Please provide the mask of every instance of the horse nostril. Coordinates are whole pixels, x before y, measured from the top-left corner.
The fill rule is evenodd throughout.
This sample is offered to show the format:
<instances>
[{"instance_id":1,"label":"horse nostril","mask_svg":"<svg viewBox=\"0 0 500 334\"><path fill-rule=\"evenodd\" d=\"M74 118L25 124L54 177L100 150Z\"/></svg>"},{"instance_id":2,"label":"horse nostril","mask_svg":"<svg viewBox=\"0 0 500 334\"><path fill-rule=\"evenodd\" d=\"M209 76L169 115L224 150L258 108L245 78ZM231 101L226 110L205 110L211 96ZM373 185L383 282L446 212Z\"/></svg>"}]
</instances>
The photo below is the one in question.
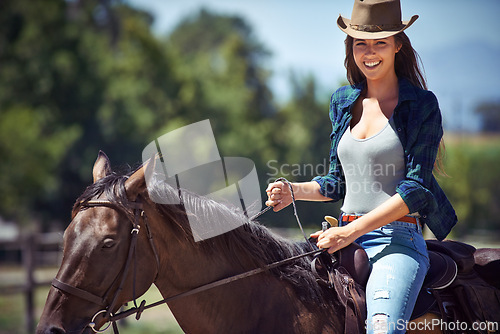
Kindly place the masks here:
<instances>
[{"instance_id":1,"label":"horse nostril","mask_svg":"<svg viewBox=\"0 0 500 334\"><path fill-rule=\"evenodd\" d=\"M52 327L45 332L47 334L66 334L66 333L63 329L56 327Z\"/></svg>"}]
</instances>

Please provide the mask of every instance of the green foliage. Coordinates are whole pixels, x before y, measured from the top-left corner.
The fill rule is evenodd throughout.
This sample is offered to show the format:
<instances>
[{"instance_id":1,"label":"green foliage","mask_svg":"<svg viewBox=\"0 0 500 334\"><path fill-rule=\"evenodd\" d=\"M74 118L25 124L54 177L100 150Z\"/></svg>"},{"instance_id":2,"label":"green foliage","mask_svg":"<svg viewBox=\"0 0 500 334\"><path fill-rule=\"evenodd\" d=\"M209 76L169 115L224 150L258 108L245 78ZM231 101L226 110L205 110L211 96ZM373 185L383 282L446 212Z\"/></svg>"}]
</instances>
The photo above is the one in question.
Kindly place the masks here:
<instances>
[{"instance_id":1,"label":"green foliage","mask_svg":"<svg viewBox=\"0 0 500 334\"><path fill-rule=\"evenodd\" d=\"M0 204L4 215L16 217L22 222L30 218L25 211L18 211L21 206L32 206L37 197L42 198L53 197L55 192L61 186L60 181L54 171L61 161L61 156L65 152L67 145L71 145L80 134L79 129L73 125L65 128L51 127L53 121L50 112L41 108L33 110L22 106L13 106L7 110L2 111L2 119L0 123L0 155L3 161L0 165L0 193L4 195Z\"/></svg>"},{"instance_id":2,"label":"green foliage","mask_svg":"<svg viewBox=\"0 0 500 334\"><path fill-rule=\"evenodd\" d=\"M459 221L454 230L455 235L463 236L477 229L487 229L494 231L500 231L500 209L498 205L500 197L500 190L498 186L500 182L500 175L496 166L500 165L500 137L476 137L450 138L446 145L445 170L449 177L440 177L439 181L456 210Z\"/></svg>"},{"instance_id":3,"label":"green foliage","mask_svg":"<svg viewBox=\"0 0 500 334\"><path fill-rule=\"evenodd\" d=\"M23 327L23 311L24 303L20 295L14 296L0 296L0 334L25 334L26 332Z\"/></svg>"},{"instance_id":4,"label":"green foliage","mask_svg":"<svg viewBox=\"0 0 500 334\"><path fill-rule=\"evenodd\" d=\"M325 164L324 158L328 164L330 145L329 136L332 130L328 115L328 99L324 99L319 103L316 95L317 89L314 77L310 76L304 79L299 79L295 73L291 71L290 78L293 94L290 102L285 105L277 117L279 136L276 137L276 143L280 148L280 150L287 153L282 156L283 162L309 164ZM317 174L301 176L310 179Z\"/></svg>"},{"instance_id":5,"label":"green foliage","mask_svg":"<svg viewBox=\"0 0 500 334\"><path fill-rule=\"evenodd\" d=\"M220 16L201 10L198 14L181 22L171 35L165 47L177 58L178 73L184 81L180 95L183 100L184 110L183 117L192 120L210 118L219 143L224 154L243 155L263 150L269 135L270 126L266 126L267 118L275 112L271 93L267 84L268 74L261 64L267 55L266 51L253 37L250 29L241 18ZM255 147L243 144L253 142Z\"/></svg>"},{"instance_id":6,"label":"green foliage","mask_svg":"<svg viewBox=\"0 0 500 334\"><path fill-rule=\"evenodd\" d=\"M184 108L182 115L184 119L194 121L209 118L215 134L220 152L222 156L243 156L251 158L256 164L258 171L262 171L267 161L278 155L277 148L272 144L274 136L276 107L267 83L269 74L262 64L269 54L265 49L254 37L249 26L239 17L215 15L202 9L199 13L182 21L169 37L166 47L171 55L175 58L179 76L184 81L179 95Z\"/></svg>"},{"instance_id":7,"label":"green foliage","mask_svg":"<svg viewBox=\"0 0 500 334\"><path fill-rule=\"evenodd\" d=\"M42 2L20 1L2 1L0 12L0 105L1 114L0 128L8 130L2 131L0 149L4 159L0 165L2 176L0 194L5 200L0 203L0 215L19 220L37 217L45 220L67 219L73 201L89 182L92 163L99 149L103 149L119 164L139 160L141 150L173 113L178 86L167 56L161 44L150 30L151 16L119 4L107 6L107 2L50 0Z\"/></svg>"}]
</instances>

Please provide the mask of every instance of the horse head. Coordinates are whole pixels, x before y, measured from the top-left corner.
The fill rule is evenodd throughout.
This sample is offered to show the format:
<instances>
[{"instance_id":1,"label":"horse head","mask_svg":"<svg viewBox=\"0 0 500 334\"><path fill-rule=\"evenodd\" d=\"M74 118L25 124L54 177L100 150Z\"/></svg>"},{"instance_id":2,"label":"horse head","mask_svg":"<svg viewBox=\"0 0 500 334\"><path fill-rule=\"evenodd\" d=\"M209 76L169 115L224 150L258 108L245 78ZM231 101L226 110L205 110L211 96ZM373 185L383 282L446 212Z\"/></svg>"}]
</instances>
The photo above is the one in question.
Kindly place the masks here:
<instances>
[{"instance_id":1,"label":"horse head","mask_svg":"<svg viewBox=\"0 0 500 334\"><path fill-rule=\"evenodd\" d=\"M158 264L154 246L148 239L147 230L139 234L140 229L149 230L146 219L143 215L143 206L147 205L145 197L146 188L145 179L146 164L129 176L118 176L111 173L109 158L101 151L93 167L93 182L74 205L71 222L64 233L62 263L51 288L37 330L37 334L78 333L90 333L106 325L108 318L125 303L134 299L145 293L154 281L158 271Z\"/></svg>"}]
</instances>

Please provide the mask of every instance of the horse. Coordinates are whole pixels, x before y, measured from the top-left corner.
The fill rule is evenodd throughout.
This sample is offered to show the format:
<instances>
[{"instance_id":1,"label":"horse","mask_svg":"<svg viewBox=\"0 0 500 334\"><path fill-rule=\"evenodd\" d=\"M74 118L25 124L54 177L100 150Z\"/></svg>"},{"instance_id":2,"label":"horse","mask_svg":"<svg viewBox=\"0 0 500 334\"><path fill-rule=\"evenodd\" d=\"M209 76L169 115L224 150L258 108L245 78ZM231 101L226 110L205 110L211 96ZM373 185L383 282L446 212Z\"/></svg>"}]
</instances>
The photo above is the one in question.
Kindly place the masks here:
<instances>
[{"instance_id":1,"label":"horse","mask_svg":"<svg viewBox=\"0 0 500 334\"><path fill-rule=\"evenodd\" d=\"M183 204L159 204L150 199L151 192L157 197L178 197L178 189L159 179L147 184L145 175L153 169L151 160L127 175L119 175L111 171L109 158L101 151L93 167L93 182L77 200L73 208L71 222L64 233L62 262L48 295L37 329L36 334L93 333L106 326L124 304L136 300L154 283L168 303L168 307L185 333L344 333L345 317L340 300L332 290L320 284L310 268L310 257L300 256L309 250L307 242L294 242L281 237L237 210L193 193L183 192L182 200L196 210L187 214ZM196 215L198 219L208 219L215 210L219 219L240 222L241 226L219 236L196 242L189 225L188 215ZM256 269L261 268L255 275L248 275L237 280L229 280L223 284L210 286L210 282L218 282ZM268 269L267 264L295 257L296 260ZM145 306L142 302L136 309L138 319ZM116 322L111 321L116 331Z\"/></svg>"}]
</instances>

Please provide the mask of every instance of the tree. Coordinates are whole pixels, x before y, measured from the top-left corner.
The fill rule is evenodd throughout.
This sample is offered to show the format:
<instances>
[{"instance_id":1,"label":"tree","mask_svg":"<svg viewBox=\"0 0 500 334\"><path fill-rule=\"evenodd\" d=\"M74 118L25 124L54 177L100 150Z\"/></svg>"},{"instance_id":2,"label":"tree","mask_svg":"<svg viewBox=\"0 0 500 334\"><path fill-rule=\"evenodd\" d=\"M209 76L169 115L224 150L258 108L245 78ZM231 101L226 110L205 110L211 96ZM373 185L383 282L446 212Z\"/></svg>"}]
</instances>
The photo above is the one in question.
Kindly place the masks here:
<instances>
[{"instance_id":1,"label":"tree","mask_svg":"<svg viewBox=\"0 0 500 334\"><path fill-rule=\"evenodd\" d=\"M71 29L64 29L64 34L58 33L59 28L67 25L64 19L65 7L63 1L32 2L24 1L2 1L0 5L0 91L1 132L0 149L2 159L0 166L2 181L0 187L0 195L4 199L0 204L0 214L25 223L32 216L32 212L48 198L52 198L60 185L60 181L54 174L66 151L66 145L71 145L81 133L78 126L64 125L60 122L66 102L71 99L72 87L70 83L77 74L72 64L78 60L67 50L75 45L75 37Z\"/></svg>"},{"instance_id":2,"label":"tree","mask_svg":"<svg viewBox=\"0 0 500 334\"><path fill-rule=\"evenodd\" d=\"M67 220L74 200L89 182L91 165L99 149L105 149L113 160L120 163L140 161L142 149L170 116L175 113L175 102L179 87L162 44L151 32L152 17L148 14L131 8L118 2L93 0L81 1L50 0L44 1L13 0L0 2L0 103L1 117L0 152L3 158L0 164L1 175L0 196L5 199L0 205L0 214L13 219L26 221L34 217L49 221L55 219Z\"/></svg>"},{"instance_id":3,"label":"tree","mask_svg":"<svg viewBox=\"0 0 500 334\"><path fill-rule=\"evenodd\" d=\"M253 159L258 167L262 167L267 159L275 153L269 144L273 121L272 117L276 110L268 84L269 73L262 64L270 54L256 39L247 23L239 17L214 14L203 9L194 15L183 20L169 36L166 47L177 61L178 76L184 82L179 95L182 100L184 120L196 121L210 117L221 153L226 156L245 156Z\"/></svg>"}]
</instances>

